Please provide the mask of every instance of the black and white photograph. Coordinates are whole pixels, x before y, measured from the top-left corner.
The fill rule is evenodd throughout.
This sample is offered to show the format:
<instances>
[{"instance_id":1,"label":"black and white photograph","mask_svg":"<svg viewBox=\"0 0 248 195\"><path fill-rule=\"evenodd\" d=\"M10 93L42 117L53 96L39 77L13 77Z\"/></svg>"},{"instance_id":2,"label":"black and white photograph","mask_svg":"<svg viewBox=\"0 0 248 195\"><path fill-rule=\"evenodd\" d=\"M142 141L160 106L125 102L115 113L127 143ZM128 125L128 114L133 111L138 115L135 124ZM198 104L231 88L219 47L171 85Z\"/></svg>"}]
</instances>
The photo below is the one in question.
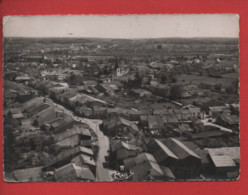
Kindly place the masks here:
<instances>
[{"instance_id":1,"label":"black and white photograph","mask_svg":"<svg viewBox=\"0 0 248 195\"><path fill-rule=\"evenodd\" d=\"M4 181L9 182L87 182L194 181L223 181L238 180L240 173L239 86L239 14L152 14L150 15L52 15L4 16L3 23L3 91Z\"/></svg>"}]
</instances>

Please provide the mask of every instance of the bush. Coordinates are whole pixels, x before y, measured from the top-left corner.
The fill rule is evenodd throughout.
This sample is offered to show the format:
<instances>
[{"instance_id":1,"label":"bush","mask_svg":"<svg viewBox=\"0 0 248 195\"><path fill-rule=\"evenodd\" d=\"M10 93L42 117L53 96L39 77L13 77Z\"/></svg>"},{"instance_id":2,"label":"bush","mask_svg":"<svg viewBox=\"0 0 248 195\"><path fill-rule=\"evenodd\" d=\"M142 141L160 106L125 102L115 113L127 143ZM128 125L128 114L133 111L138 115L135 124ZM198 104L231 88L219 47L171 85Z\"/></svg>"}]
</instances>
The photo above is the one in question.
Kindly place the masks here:
<instances>
[{"instance_id":1,"label":"bush","mask_svg":"<svg viewBox=\"0 0 248 195\"><path fill-rule=\"evenodd\" d=\"M173 85L170 89L170 98L173 99L180 99L182 97L183 89L181 85L177 84L175 85Z\"/></svg>"},{"instance_id":2,"label":"bush","mask_svg":"<svg viewBox=\"0 0 248 195\"><path fill-rule=\"evenodd\" d=\"M235 92L235 89L231 86L230 86L226 88L225 92L229 94L231 94Z\"/></svg>"}]
</instances>

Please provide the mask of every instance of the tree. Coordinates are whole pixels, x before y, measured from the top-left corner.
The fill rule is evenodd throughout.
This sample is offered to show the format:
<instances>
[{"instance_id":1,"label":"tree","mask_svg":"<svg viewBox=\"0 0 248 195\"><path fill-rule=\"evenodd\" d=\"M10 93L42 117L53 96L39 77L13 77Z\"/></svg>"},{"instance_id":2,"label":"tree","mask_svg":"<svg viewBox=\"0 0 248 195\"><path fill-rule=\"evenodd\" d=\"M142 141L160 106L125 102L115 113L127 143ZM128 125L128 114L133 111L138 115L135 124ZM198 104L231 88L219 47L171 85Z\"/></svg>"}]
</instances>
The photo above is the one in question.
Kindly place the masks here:
<instances>
[{"instance_id":1,"label":"tree","mask_svg":"<svg viewBox=\"0 0 248 195\"><path fill-rule=\"evenodd\" d=\"M230 94L234 93L235 89L234 90L233 86L228 86L230 87L227 87L225 91L226 91L226 93Z\"/></svg>"},{"instance_id":2,"label":"tree","mask_svg":"<svg viewBox=\"0 0 248 195\"><path fill-rule=\"evenodd\" d=\"M46 130L46 125L44 124L43 123L40 127L41 130L44 131Z\"/></svg>"},{"instance_id":3,"label":"tree","mask_svg":"<svg viewBox=\"0 0 248 195\"><path fill-rule=\"evenodd\" d=\"M239 79L235 79L232 83L232 84L234 87L235 92L239 93L238 92L239 88Z\"/></svg>"},{"instance_id":4,"label":"tree","mask_svg":"<svg viewBox=\"0 0 248 195\"><path fill-rule=\"evenodd\" d=\"M143 77L137 72L135 75L135 79L133 80L129 80L127 86L127 87L132 88L140 88L142 83Z\"/></svg>"},{"instance_id":5,"label":"tree","mask_svg":"<svg viewBox=\"0 0 248 195\"><path fill-rule=\"evenodd\" d=\"M39 123L37 119L36 118L33 122L33 126L38 127Z\"/></svg>"},{"instance_id":6,"label":"tree","mask_svg":"<svg viewBox=\"0 0 248 195\"><path fill-rule=\"evenodd\" d=\"M182 97L183 89L181 85L177 84L173 85L170 89L170 99L180 99Z\"/></svg>"},{"instance_id":7,"label":"tree","mask_svg":"<svg viewBox=\"0 0 248 195\"><path fill-rule=\"evenodd\" d=\"M162 84L166 83L166 82L168 79L167 75L163 74L161 78L161 83L164 83Z\"/></svg>"},{"instance_id":8,"label":"tree","mask_svg":"<svg viewBox=\"0 0 248 195\"><path fill-rule=\"evenodd\" d=\"M20 149L17 147L15 145L16 142L15 137L13 133L14 130L13 127L7 126L4 130L4 154L4 170L6 171L10 171L14 169L17 161L20 156Z\"/></svg>"},{"instance_id":9,"label":"tree","mask_svg":"<svg viewBox=\"0 0 248 195\"><path fill-rule=\"evenodd\" d=\"M215 84L214 87L216 91L220 91L222 87L222 84Z\"/></svg>"},{"instance_id":10,"label":"tree","mask_svg":"<svg viewBox=\"0 0 248 195\"><path fill-rule=\"evenodd\" d=\"M119 66L118 65L118 60L119 59L115 58L115 69L116 71Z\"/></svg>"}]
</instances>

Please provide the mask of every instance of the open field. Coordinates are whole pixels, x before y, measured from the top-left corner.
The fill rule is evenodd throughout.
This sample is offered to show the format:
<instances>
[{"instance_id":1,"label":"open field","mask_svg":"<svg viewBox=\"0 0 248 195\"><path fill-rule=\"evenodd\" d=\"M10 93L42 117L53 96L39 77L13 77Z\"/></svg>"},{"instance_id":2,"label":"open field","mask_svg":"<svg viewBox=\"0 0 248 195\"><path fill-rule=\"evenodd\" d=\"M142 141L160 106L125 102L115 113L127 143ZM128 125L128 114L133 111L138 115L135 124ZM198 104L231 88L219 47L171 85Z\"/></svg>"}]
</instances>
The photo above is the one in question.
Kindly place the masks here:
<instances>
[{"instance_id":1,"label":"open field","mask_svg":"<svg viewBox=\"0 0 248 195\"><path fill-rule=\"evenodd\" d=\"M234 80L239 78L239 73L229 73L221 76L223 77L221 78L217 78L205 76L192 75L188 75L184 74L179 77L177 83L182 85L189 84L199 85L200 83L217 84L222 84L223 87L227 87L227 86L231 85L231 84Z\"/></svg>"}]
</instances>

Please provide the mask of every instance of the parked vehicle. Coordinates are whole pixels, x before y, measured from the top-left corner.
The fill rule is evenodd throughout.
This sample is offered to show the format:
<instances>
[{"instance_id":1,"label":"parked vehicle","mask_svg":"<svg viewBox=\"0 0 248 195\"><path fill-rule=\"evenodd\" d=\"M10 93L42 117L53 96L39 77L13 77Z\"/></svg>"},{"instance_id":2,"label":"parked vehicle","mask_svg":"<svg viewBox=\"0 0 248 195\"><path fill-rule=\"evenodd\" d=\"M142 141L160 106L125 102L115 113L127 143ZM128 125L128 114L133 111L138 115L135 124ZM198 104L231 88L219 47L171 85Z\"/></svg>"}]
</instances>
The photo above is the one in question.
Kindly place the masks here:
<instances>
[{"instance_id":1,"label":"parked vehicle","mask_svg":"<svg viewBox=\"0 0 248 195\"><path fill-rule=\"evenodd\" d=\"M117 171L112 174L112 175L115 181L127 181L131 180L134 173L130 172L132 171L122 172Z\"/></svg>"}]
</instances>

